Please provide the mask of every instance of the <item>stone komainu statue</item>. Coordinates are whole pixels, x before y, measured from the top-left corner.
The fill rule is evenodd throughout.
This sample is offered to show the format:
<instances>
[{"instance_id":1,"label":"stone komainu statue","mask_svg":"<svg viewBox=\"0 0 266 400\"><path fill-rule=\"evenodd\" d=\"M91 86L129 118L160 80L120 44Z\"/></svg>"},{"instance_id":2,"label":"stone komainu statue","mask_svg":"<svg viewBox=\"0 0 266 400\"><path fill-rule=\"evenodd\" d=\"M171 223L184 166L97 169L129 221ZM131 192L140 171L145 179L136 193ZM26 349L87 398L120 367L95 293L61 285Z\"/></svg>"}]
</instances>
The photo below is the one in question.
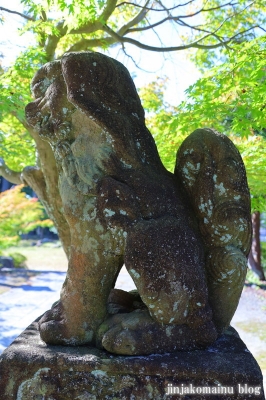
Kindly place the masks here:
<instances>
[{"instance_id":1,"label":"stone komainu statue","mask_svg":"<svg viewBox=\"0 0 266 400\"><path fill-rule=\"evenodd\" d=\"M115 60L98 53L67 53L62 60L46 64L37 73L32 82L32 89L36 100L26 107L27 120L52 147L59 172L59 187L65 214L71 233L71 253L67 275L61 293L60 301L44 314L39 323L41 337L46 343L72 345L90 343L114 353L129 355L194 349L208 346L228 327L237 306L244 282L251 235L250 200L244 166L238 151L228 138L210 129L198 129L185 140L178 151L174 175L167 171L161 163L153 138L145 125L144 112L132 80L126 68ZM113 288L123 262L136 285L137 291L127 293Z\"/></svg>"}]
</instances>

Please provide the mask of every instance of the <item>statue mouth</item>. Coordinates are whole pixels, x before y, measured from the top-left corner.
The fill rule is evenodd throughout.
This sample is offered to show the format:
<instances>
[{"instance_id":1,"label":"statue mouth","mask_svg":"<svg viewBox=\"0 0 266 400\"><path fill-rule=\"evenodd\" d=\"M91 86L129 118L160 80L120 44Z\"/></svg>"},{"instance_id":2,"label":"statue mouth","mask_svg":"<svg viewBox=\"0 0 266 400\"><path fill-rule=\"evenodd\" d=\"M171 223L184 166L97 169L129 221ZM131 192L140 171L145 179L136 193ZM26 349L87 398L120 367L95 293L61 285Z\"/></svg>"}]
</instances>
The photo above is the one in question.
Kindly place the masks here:
<instances>
[{"instance_id":1,"label":"statue mouth","mask_svg":"<svg viewBox=\"0 0 266 400\"><path fill-rule=\"evenodd\" d=\"M44 110L40 108L40 104L42 99L38 99L33 102L29 103L26 107L26 117L28 122L38 133L39 137L47 141L52 145L58 145L62 141L67 140L71 135L72 125L70 122L59 119L53 118L52 114L48 107Z\"/></svg>"},{"instance_id":2,"label":"statue mouth","mask_svg":"<svg viewBox=\"0 0 266 400\"><path fill-rule=\"evenodd\" d=\"M39 136L45 139L48 135L48 138L53 132L54 134L54 129L51 117L51 112L50 112L46 110L45 111L40 107L41 101L42 103L43 98L39 98L34 101L29 103L26 107L25 110L27 122L38 132Z\"/></svg>"}]
</instances>

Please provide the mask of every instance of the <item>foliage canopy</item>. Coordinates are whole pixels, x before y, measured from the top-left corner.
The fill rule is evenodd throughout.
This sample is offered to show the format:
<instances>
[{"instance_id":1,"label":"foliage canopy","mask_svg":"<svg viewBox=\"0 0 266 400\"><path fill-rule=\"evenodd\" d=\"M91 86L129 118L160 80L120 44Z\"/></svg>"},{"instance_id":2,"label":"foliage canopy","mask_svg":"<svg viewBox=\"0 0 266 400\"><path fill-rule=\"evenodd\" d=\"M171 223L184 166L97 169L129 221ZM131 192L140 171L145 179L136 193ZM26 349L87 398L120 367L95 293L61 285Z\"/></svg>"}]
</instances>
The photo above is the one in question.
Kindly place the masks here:
<instances>
[{"instance_id":1,"label":"foliage canopy","mask_svg":"<svg viewBox=\"0 0 266 400\"><path fill-rule=\"evenodd\" d=\"M18 14L25 23L20 33L31 32L35 39L35 45L26 49L7 71L2 71L0 83L0 156L8 160L9 168L22 169L27 164L34 164L36 155L33 140L24 116L24 108L30 98L30 81L36 70L44 63L60 57L66 52L88 50L106 51L110 46L119 45L126 54L134 46L148 51L165 52L192 49L197 51L194 56L198 64L206 66L219 54L223 54L222 49L228 49L237 42L249 40L265 29L265 15L266 7L263 0L256 0L252 2L245 0L228 1L212 0L205 2L201 0L172 0L166 3L155 0L122 1L112 0L94 0L86 3L82 0L20 0L23 11L0 7L1 22L5 24L5 16L9 13ZM208 78L209 86L213 80ZM192 90L198 94L196 87ZM226 78L225 70L223 82ZM207 95L204 100L208 101ZM187 108L189 113L189 102ZM170 42L169 37L173 38Z\"/></svg>"},{"instance_id":2,"label":"foliage canopy","mask_svg":"<svg viewBox=\"0 0 266 400\"><path fill-rule=\"evenodd\" d=\"M184 138L194 130L201 127L211 127L228 135L239 149L245 164L252 198L252 210L266 211L266 94L266 37L263 36L241 45L235 45L234 50L229 53L227 61L207 71L204 76L187 89L187 100L176 107L171 107L164 104L163 95L163 86L158 82L154 82L140 92L147 99L152 99L155 92L157 101L148 106L148 109L153 111L147 119L154 134L161 156L167 168L173 171L175 160L175 150Z\"/></svg>"},{"instance_id":3,"label":"foliage canopy","mask_svg":"<svg viewBox=\"0 0 266 400\"><path fill-rule=\"evenodd\" d=\"M182 103L180 107L180 113L173 123L178 125L180 130L194 129L199 126L210 126L227 133L233 132L235 135L247 137L251 134L265 134L266 120L266 36L262 36L244 44L234 46L234 51L231 51L228 56L228 61L207 71L201 79L187 89L187 100Z\"/></svg>"},{"instance_id":4,"label":"foliage canopy","mask_svg":"<svg viewBox=\"0 0 266 400\"><path fill-rule=\"evenodd\" d=\"M211 71L187 91L188 100L180 106L173 107L165 103L163 96L165 82L161 81L154 83L143 89L141 95L144 101L144 106L148 111L147 118L166 167L172 169L176 150L181 141L196 127L208 125L234 136L246 162L250 185L254 199L263 198L266 190L256 184L259 170L263 175L264 143L262 137L265 125L265 38L258 36L265 32L266 10L265 0L231 0L227 1L215 0L172 0L166 3L160 0L119 1L115 0L93 0L86 3L82 0L21 0L24 12L0 7L0 21L5 24L5 14L12 13L19 15L25 23L20 33L31 32L35 40L34 45L25 49L8 70L0 69L0 156L7 160L8 167L0 161L0 173L5 174L15 183L21 182L20 172L27 164L37 164L39 181L35 181L35 190L56 223L57 228L61 225L61 238L68 228L64 225L59 196L55 188L57 180L54 163L49 152L49 146L41 143L33 129L26 123L23 109L30 99L30 81L36 70L44 63L61 57L65 52L89 50L106 51L111 46L118 45L127 55L133 47L149 51L164 52L186 50L190 49L192 58L203 71L219 61L220 65ZM260 155L256 165L253 161L256 153ZM240 139L241 135L248 136L253 135L251 139ZM44 168L44 163L49 159L50 165ZM13 169L20 170L16 174Z\"/></svg>"}]
</instances>

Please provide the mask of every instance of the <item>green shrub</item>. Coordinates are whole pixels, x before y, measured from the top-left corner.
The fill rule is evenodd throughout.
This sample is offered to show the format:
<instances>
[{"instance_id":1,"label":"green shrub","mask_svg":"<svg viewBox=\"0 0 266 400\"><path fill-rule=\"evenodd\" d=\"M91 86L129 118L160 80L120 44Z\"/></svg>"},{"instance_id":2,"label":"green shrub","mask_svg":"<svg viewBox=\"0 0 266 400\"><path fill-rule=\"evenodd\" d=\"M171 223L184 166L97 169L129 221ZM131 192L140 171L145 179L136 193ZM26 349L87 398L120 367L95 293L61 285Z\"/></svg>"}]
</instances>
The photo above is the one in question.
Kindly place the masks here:
<instances>
[{"instance_id":1,"label":"green shrub","mask_svg":"<svg viewBox=\"0 0 266 400\"><path fill-rule=\"evenodd\" d=\"M25 256L20 253L16 252L12 253L10 253L7 255L13 259L14 266L17 268L27 268L26 263L25 263L27 259Z\"/></svg>"},{"instance_id":2,"label":"green shrub","mask_svg":"<svg viewBox=\"0 0 266 400\"><path fill-rule=\"evenodd\" d=\"M21 234L29 232L39 226L45 227L45 226L49 227L53 226L52 221L45 216L44 210L37 198L27 198L25 194L22 190L25 186L19 185L11 189L4 192L0 193L0 248L4 249L17 244L19 242Z\"/></svg>"}]
</instances>

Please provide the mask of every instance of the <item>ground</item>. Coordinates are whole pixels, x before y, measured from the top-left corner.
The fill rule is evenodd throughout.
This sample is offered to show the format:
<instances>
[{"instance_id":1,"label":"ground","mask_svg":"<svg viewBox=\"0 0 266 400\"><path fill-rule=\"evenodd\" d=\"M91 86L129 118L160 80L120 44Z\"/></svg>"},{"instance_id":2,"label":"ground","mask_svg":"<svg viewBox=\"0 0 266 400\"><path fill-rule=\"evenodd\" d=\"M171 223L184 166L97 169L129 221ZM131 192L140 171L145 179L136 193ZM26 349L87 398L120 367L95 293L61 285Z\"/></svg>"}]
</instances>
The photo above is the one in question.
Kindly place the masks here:
<instances>
[{"instance_id":1,"label":"ground","mask_svg":"<svg viewBox=\"0 0 266 400\"><path fill-rule=\"evenodd\" d=\"M266 290L260 289L254 285L250 286L248 284L244 287L238 308L232 320L232 325L238 332L240 336L259 364L264 376L264 387L266 387Z\"/></svg>"}]
</instances>

